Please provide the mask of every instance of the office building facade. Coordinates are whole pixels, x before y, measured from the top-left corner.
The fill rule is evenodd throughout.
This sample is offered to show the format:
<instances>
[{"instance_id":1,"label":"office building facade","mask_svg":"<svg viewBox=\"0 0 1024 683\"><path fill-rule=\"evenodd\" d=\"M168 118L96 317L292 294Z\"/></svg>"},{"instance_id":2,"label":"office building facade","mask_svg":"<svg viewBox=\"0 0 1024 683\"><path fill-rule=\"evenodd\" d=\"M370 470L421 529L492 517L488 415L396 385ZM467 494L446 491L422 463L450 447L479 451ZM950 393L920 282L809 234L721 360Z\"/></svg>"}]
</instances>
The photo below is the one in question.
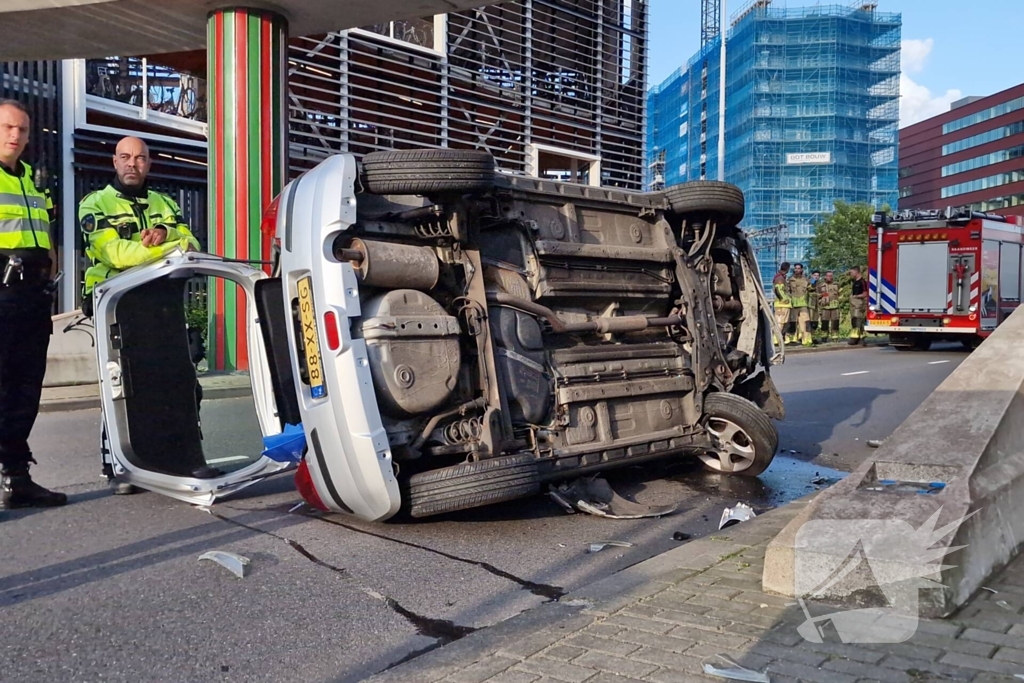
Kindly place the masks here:
<instances>
[{"instance_id":1,"label":"office building facade","mask_svg":"<svg viewBox=\"0 0 1024 683\"><path fill-rule=\"evenodd\" d=\"M987 97L971 97L954 103L949 111L900 130L899 209L936 209L954 206L970 206L973 210L1008 215L1024 215L1024 83Z\"/></svg>"}]
</instances>

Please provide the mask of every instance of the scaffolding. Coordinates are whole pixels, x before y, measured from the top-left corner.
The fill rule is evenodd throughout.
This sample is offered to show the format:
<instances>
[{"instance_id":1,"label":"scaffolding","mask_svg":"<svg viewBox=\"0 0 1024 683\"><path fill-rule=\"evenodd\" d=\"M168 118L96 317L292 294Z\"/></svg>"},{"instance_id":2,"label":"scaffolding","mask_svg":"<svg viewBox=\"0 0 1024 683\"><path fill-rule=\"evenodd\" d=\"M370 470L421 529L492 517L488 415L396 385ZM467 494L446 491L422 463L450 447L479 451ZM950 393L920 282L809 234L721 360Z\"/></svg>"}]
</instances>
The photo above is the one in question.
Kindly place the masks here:
<instances>
[{"instance_id":1,"label":"scaffolding","mask_svg":"<svg viewBox=\"0 0 1024 683\"><path fill-rule=\"evenodd\" d=\"M644 149L648 0L516 0L483 8L422 20L415 26L400 22L291 41L289 56L291 165L295 175L335 152L361 154L390 148L443 147L486 150L495 156L500 171L537 176L535 147L601 158L601 185L641 190L645 177Z\"/></svg>"},{"instance_id":2,"label":"scaffolding","mask_svg":"<svg viewBox=\"0 0 1024 683\"><path fill-rule=\"evenodd\" d=\"M782 255L763 249L762 274L771 275L777 265L767 260L804 260L816 221L832 212L835 200L894 206L897 200L897 142L900 60L901 14L878 12L873 3L786 8L765 0L752 0L731 16L728 42L726 179L744 189L747 208L743 226L749 231L762 231L785 223L790 237ZM667 185L701 178L698 160L710 178L717 167L718 60L706 58L719 47L717 38L701 49L683 69L649 94L649 114L659 118L648 127L662 136L688 122L686 173L675 173L670 152L665 172ZM689 88L688 112L663 106L664 93L683 80L702 86ZM670 149L667 141L657 137L662 149ZM647 159L657 150L650 146Z\"/></svg>"}]
</instances>

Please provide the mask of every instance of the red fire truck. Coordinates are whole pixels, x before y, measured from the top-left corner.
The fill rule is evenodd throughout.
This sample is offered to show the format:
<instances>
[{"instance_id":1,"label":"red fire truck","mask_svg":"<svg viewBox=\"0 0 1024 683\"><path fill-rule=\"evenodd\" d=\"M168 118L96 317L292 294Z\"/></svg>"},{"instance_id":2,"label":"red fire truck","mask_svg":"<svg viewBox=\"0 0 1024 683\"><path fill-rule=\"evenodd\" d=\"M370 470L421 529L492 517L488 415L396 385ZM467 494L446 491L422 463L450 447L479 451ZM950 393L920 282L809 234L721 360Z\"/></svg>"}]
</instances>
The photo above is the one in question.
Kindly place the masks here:
<instances>
[{"instance_id":1,"label":"red fire truck","mask_svg":"<svg viewBox=\"0 0 1024 683\"><path fill-rule=\"evenodd\" d=\"M891 345L901 349L928 349L934 340L958 340L971 349L992 332L1021 302L1024 285L1021 275L1024 222L1021 217L973 212L968 207L942 210L903 210L891 215L880 213L874 215L869 230L869 307L865 332L889 334Z\"/></svg>"}]
</instances>

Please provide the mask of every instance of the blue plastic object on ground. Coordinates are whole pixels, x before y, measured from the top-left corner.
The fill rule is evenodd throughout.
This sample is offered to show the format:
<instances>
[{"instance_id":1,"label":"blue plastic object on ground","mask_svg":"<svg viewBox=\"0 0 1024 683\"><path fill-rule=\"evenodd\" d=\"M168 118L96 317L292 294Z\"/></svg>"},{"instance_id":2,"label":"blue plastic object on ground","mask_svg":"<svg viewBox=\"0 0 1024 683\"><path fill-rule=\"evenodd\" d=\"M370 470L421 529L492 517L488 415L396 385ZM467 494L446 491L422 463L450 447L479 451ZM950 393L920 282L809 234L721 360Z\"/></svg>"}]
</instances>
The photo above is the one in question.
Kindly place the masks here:
<instances>
[{"instance_id":1,"label":"blue plastic object on ground","mask_svg":"<svg viewBox=\"0 0 1024 683\"><path fill-rule=\"evenodd\" d=\"M265 448L262 454L275 461L284 463L301 461L306 449L306 440L304 431L301 424L297 425L288 424L280 434L267 436L263 439Z\"/></svg>"}]
</instances>

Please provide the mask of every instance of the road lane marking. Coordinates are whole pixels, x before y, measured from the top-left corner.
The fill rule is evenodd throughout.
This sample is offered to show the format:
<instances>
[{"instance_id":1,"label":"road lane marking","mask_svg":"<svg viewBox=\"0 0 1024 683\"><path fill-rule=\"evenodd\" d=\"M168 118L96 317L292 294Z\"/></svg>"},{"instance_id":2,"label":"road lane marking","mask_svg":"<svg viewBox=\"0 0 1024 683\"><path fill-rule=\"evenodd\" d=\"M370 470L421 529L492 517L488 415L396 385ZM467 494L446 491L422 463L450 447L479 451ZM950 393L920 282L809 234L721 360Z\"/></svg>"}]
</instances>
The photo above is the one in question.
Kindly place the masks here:
<instances>
[{"instance_id":1,"label":"road lane marking","mask_svg":"<svg viewBox=\"0 0 1024 683\"><path fill-rule=\"evenodd\" d=\"M941 360L937 361L933 361L928 363L930 365L935 365L948 363L951 361L947 360Z\"/></svg>"},{"instance_id":2,"label":"road lane marking","mask_svg":"<svg viewBox=\"0 0 1024 683\"><path fill-rule=\"evenodd\" d=\"M871 371L858 371L856 372L842 373L841 377L842 376L846 377L847 376L853 376L865 374L867 374Z\"/></svg>"}]
</instances>

